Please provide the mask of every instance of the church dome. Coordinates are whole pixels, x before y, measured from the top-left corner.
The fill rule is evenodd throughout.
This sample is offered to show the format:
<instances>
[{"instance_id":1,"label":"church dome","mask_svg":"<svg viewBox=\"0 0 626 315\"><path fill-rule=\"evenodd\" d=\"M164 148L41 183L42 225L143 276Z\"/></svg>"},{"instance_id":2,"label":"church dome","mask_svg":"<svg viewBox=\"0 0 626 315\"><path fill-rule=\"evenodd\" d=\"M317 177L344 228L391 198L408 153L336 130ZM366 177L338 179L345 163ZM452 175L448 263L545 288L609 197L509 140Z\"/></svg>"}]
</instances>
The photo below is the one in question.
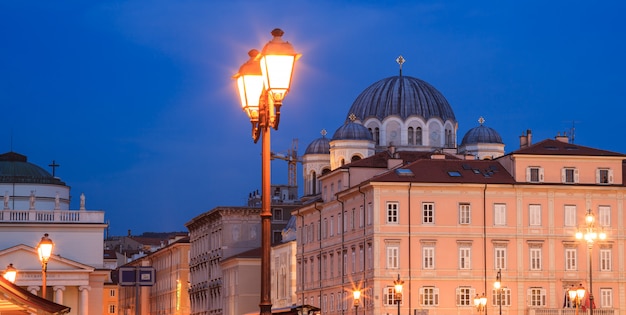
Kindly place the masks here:
<instances>
[{"instance_id":1,"label":"church dome","mask_svg":"<svg viewBox=\"0 0 626 315\"><path fill-rule=\"evenodd\" d=\"M9 152L0 155L0 183L28 183L51 184L65 185L60 179L54 177L48 172L42 168L34 164L27 162L27 157L18 153L13 152Z\"/></svg>"},{"instance_id":2,"label":"church dome","mask_svg":"<svg viewBox=\"0 0 626 315\"><path fill-rule=\"evenodd\" d=\"M354 122L349 120L343 125L337 129L332 138L332 140L366 140L373 141L372 135L368 129L364 126L359 123Z\"/></svg>"},{"instance_id":3,"label":"church dome","mask_svg":"<svg viewBox=\"0 0 626 315\"><path fill-rule=\"evenodd\" d=\"M405 119L413 115L421 116L426 120L433 118L439 118L443 121L451 120L456 121L454 113L451 107L443 95L431 85L424 81L413 77L400 75L383 79L371 85L367 88L356 98L347 114L353 114L362 119L366 119L370 117L375 117L382 121L387 117L394 115Z\"/></svg>"},{"instance_id":4,"label":"church dome","mask_svg":"<svg viewBox=\"0 0 626 315\"><path fill-rule=\"evenodd\" d=\"M305 154L329 154L330 152L330 140L324 136L323 137L316 139L310 143L307 147L305 151Z\"/></svg>"},{"instance_id":5,"label":"church dome","mask_svg":"<svg viewBox=\"0 0 626 315\"><path fill-rule=\"evenodd\" d=\"M480 126L470 129L465 135L462 140L461 145L473 144L480 143L495 143L502 144L503 142L501 137L496 130L485 126L481 124Z\"/></svg>"}]
</instances>

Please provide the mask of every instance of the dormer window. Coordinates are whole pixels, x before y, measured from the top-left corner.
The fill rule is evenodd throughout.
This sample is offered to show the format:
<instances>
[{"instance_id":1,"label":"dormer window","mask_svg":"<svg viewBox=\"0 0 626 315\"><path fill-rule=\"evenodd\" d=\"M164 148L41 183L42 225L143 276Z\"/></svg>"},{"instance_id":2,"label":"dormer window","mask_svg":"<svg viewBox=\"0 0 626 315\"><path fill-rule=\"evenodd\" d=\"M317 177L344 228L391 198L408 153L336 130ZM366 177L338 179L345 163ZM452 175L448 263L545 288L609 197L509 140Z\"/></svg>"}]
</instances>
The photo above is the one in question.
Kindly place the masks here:
<instances>
[{"instance_id":1,"label":"dormer window","mask_svg":"<svg viewBox=\"0 0 626 315\"><path fill-rule=\"evenodd\" d=\"M575 168L563 168L562 171L562 182L571 184L580 182L579 181L578 170Z\"/></svg>"},{"instance_id":2,"label":"dormer window","mask_svg":"<svg viewBox=\"0 0 626 315\"><path fill-rule=\"evenodd\" d=\"M527 169L526 180L529 182L535 183L539 183L544 181L544 175L543 168L539 167L528 167Z\"/></svg>"},{"instance_id":3,"label":"dormer window","mask_svg":"<svg viewBox=\"0 0 626 315\"><path fill-rule=\"evenodd\" d=\"M612 184L613 182L613 173L611 169L598 169L596 172L596 182L599 184Z\"/></svg>"}]
</instances>

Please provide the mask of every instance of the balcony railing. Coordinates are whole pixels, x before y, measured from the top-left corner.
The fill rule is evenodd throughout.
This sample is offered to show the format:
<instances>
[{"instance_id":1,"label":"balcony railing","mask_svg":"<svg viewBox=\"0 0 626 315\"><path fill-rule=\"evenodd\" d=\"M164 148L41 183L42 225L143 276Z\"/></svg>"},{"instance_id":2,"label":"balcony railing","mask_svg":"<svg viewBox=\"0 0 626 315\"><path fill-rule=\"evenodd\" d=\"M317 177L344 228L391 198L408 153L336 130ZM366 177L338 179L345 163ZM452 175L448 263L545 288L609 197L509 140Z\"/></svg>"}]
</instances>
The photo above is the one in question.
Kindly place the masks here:
<instances>
[{"instance_id":1,"label":"balcony railing","mask_svg":"<svg viewBox=\"0 0 626 315\"><path fill-rule=\"evenodd\" d=\"M21 222L44 223L104 223L104 211L65 210L0 210L0 222Z\"/></svg>"},{"instance_id":2,"label":"balcony railing","mask_svg":"<svg viewBox=\"0 0 626 315\"><path fill-rule=\"evenodd\" d=\"M576 309L572 308L562 308L558 309L544 308L533 308L531 309L527 309L527 315L576 315ZM594 308L593 313L595 315L617 315L616 310L611 308ZM580 315L587 315L590 311L579 308L578 313Z\"/></svg>"}]
</instances>

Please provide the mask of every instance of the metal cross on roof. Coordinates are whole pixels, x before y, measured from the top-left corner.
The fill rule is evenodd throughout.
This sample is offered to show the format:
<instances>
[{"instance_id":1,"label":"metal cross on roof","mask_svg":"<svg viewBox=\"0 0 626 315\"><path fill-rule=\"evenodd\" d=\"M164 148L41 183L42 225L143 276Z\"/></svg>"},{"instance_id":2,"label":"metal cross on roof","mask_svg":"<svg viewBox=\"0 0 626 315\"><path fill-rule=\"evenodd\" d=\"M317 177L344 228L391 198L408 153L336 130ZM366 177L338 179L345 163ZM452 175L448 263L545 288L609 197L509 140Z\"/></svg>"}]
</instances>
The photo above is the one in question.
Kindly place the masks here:
<instances>
[{"instance_id":1,"label":"metal cross on roof","mask_svg":"<svg viewBox=\"0 0 626 315\"><path fill-rule=\"evenodd\" d=\"M327 133L326 129L322 129L321 132L322 137L326 137L325 136Z\"/></svg>"},{"instance_id":2,"label":"metal cross on roof","mask_svg":"<svg viewBox=\"0 0 626 315\"><path fill-rule=\"evenodd\" d=\"M56 167L57 167L61 166L54 161L56 160L53 160L52 163L53 164L47 165L52 168L52 176L55 177L55 173Z\"/></svg>"},{"instance_id":3,"label":"metal cross on roof","mask_svg":"<svg viewBox=\"0 0 626 315\"><path fill-rule=\"evenodd\" d=\"M396 60L397 64L398 63L400 67L400 77L402 74L402 66L405 61L406 61L401 54Z\"/></svg>"}]
</instances>

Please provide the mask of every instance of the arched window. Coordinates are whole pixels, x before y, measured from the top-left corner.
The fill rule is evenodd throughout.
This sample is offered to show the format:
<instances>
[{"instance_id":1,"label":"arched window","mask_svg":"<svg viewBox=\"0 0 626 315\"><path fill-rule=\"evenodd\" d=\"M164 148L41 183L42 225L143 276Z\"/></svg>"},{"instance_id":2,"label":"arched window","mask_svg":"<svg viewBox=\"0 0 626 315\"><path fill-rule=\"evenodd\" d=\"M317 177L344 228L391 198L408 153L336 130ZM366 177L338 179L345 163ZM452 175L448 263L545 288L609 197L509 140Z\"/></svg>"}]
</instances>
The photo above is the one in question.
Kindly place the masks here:
<instances>
[{"instance_id":1,"label":"arched window","mask_svg":"<svg viewBox=\"0 0 626 315\"><path fill-rule=\"evenodd\" d=\"M345 165L345 159L341 159L341 166Z\"/></svg>"},{"instance_id":2,"label":"arched window","mask_svg":"<svg viewBox=\"0 0 626 315\"><path fill-rule=\"evenodd\" d=\"M376 145L380 145L380 130L377 126L375 129L374 140Z\"/></svg>"},{"instance_id":3,"label":"arched window","mask_svg":"<svg viewBox=\"0 0 626 315\"><path fill-rule=\"evenodd\" d=\"M353 162L357 161L361 159L362 158L357 155L354 155L353 157L352 155L351 162Z\"/></svg>"},{"instance_id":4,"label":"arched window","mask_svg":"<svg viewBox=\"0 0 626 315\"><path fill-rule=\"evenodd\" d=\"M311 175L312 176L311 180L312 184L311 185L311 193L312 195L316 195L317 193L317 176L315 171L313 171Z\"/></svg>"},{"instance_id":5,"label":"arched window","mask_svg":"<svg viewBox=\"0 0 626 315\"><path fill-rule=\"evenodd\" d=\"M414 131L413 127L409 127L407 131L408 143L408 145L413 145L414 143Z\"/></svg>"},{"instance_id":6,"label":"arched window","mask_svg":"<svg viewBox=\"0 0 626 315\"><path fill-rule=\"evenodd\" d=\"M415 136L415 144L418 145L422 145L422 129L421 127L417 127L416 129Z\"/></svg>"}]
</instances>

